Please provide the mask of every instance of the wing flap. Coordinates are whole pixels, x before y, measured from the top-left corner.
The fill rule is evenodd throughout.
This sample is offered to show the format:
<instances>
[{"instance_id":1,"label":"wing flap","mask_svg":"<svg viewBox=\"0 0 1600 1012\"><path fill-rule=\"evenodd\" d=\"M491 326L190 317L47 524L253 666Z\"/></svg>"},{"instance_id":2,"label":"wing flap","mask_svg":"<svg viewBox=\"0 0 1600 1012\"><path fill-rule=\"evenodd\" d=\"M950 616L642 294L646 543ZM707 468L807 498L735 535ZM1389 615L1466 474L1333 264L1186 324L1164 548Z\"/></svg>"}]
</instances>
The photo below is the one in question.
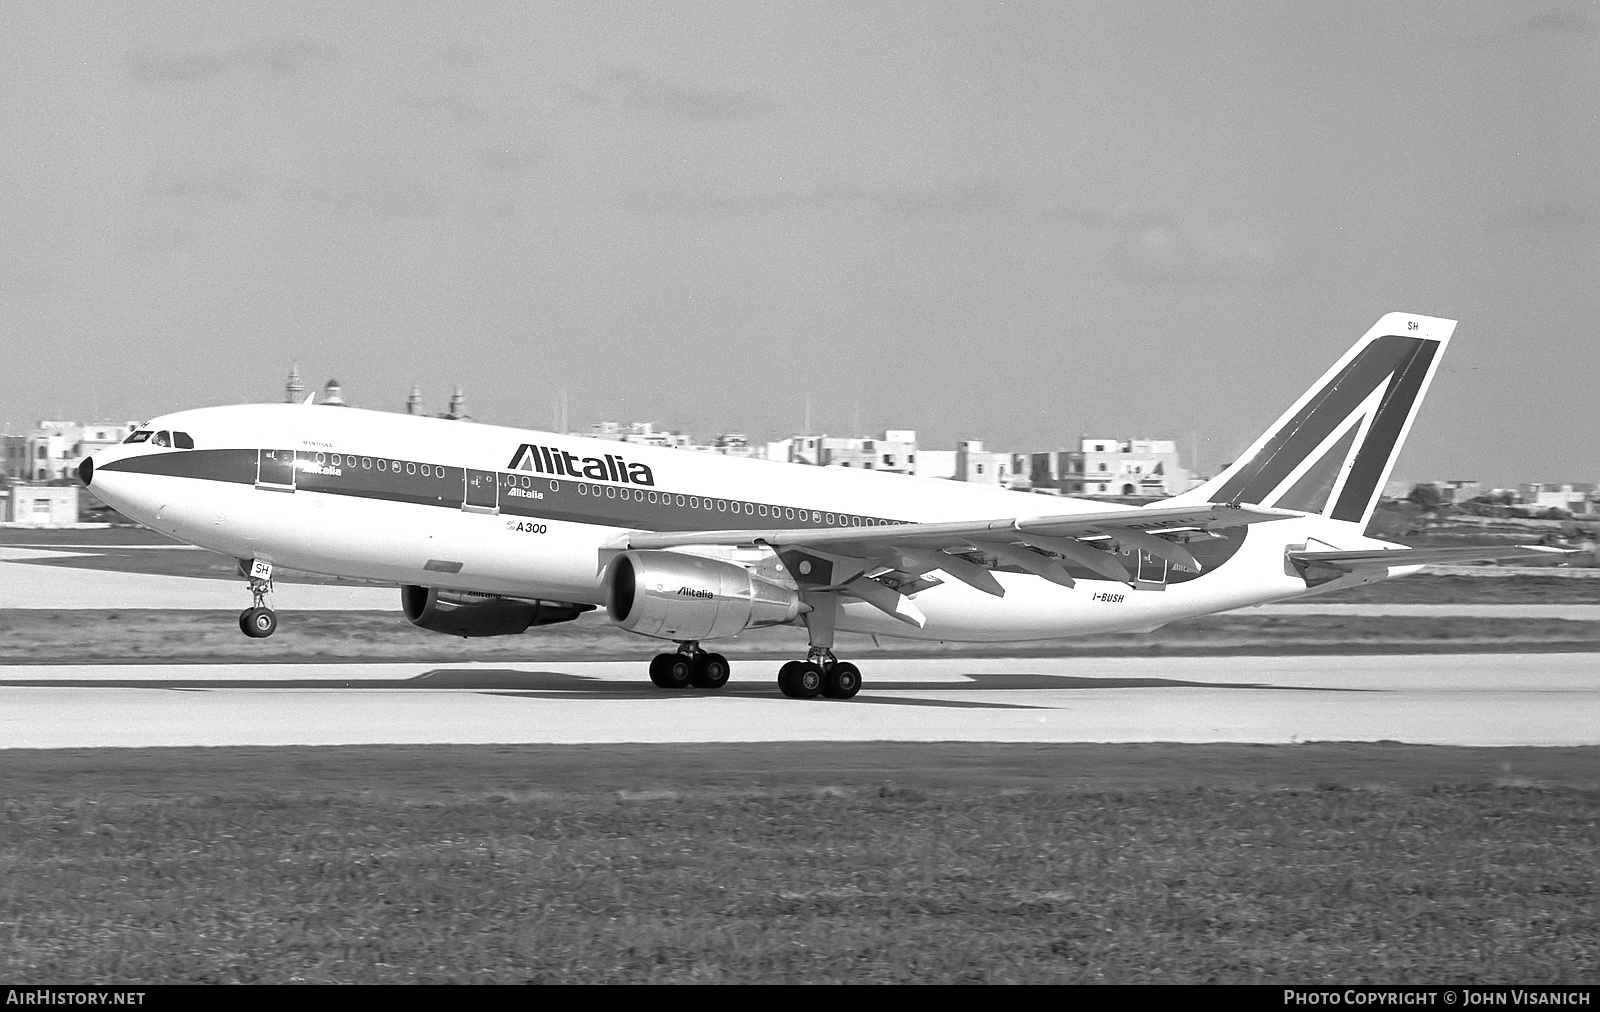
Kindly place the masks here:
<instances>
[{"instance_id":1,"label":"wing flap","mask_svg":"<svg viewBox=\"0 0 1600 1012\"><path fill-rule=\"evenodd\" d=\"M841 592L859 599L898 621L919 629L926 625L926 617L911 600L895 590L863 575L841 587Z\"/></svg>"},{"instance_id":2,"label":"wing flap","mask_svg":"<svg viewBox=\"0 0 1600 1012\"><path fill-rule=\"evenodd\" d=\"M1049 551L1069 561L1075 562L1113 581L1132 584L1133 577L1126 567L1111 554L1073 539L1023 532L1019 539L1029 545Z\"/></svg>"},{"instance_id":3,"label":"wing flap","mask_svg":"<svg viewBox=\"0 0 1600 1012\"><path fill-rule=\"evenodd\" d=\"M896 546L892 549L903 570L910 572L920 569L916 576L936 569L991 596L1004 597L1005 591L990 570L966 559L944 552Z\"/></svg>"}]
</instances>

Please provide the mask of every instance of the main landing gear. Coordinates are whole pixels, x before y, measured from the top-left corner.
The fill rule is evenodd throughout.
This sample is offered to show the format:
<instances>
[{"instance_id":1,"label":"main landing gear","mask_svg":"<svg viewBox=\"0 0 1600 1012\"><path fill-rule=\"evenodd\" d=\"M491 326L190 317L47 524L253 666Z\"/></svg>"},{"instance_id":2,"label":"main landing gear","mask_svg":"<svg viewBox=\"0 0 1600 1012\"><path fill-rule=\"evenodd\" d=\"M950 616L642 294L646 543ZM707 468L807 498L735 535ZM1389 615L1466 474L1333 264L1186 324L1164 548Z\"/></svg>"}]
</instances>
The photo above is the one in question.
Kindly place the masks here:
<instances>
[{"instance_id":1,"label":"main landing gear","mask_svg":"<svg viewBox=\"0 0 1600 1012\"><path fill-rule=\"evenodd\" d=\"M838 661L829 649L812 647L806 661L792 661L783 665L778 674L778 687L787 698L810 699L820 695L832 699L849 699L856 695L861 686L860 670L852 663Z\"/></svg>"},{"instance_id":2,"label":"main landing gear","mask_svg":"<svg viewBox=\"0 0 1600 1012\"><path fill-rule=\"evenodd\" d=\"M680 643L678 652L661 654L652 659L649 670L652 683L663 689L680 689L684 688L719 689L727 683L730 672L729 664L724 655L702 651L697 641L685 641Z\"/></svg>"},{"instance_id":3,"label":"main landing gear","mask_svg":"<svg viewBox=\"0 0 1600 1012\"><path fill-rule=\"evenodd\" d=\"M788 698L811 699L820 696L833 699L849 699L856 695L862 685L860 671L854 664L837 660L830 650L813 647L805 661L792 661L783 665L778 674L778 688ZM649 672L652 683L662 689L719 689L727 683L731 667L724 655L702 651L696 641L684 641L677 652L659 654L650 661Z\"/></svg>"},{"instance_id":4,"label":"main landing gear","mask_svg":"<svg viewBox=\"0 0 1600 1012\"><path fill-rule=\"evenodd\" d=\"M240 629L248 638L265 638L271 636L277 628L276 612L270 607L270 596L272 589L271 564L261 560L254 560L247 567L241 562L241 570L245 570L253 603L252 607L242 612L239 619Z\"/></svg>"},{"instance_id":5,"label":"main landing gear","mask_svg":"<svg viewBox=\"0 0 1600 1012\"><path fill-rule=\"evenodd\" d=\"M811 699L821 696L832 699L851 699L861 689L861 673L854 664L839 661L832 651L838 607L837 594L818 594L805 598L811 609L804 614L802 620L807 630L809 647L806 660L788 662L781 667L778 676L778 687L786 697L801 699Z\"/></svg>"}]
</instances>

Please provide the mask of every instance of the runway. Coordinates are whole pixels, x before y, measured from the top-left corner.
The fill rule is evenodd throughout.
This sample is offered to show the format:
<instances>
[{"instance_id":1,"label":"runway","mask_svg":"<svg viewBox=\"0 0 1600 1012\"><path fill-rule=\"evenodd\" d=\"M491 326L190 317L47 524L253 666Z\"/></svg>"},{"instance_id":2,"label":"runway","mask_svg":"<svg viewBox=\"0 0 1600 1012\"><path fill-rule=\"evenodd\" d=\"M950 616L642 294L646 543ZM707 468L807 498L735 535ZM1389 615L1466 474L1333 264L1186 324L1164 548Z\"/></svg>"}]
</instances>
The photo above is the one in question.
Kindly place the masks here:
<instances>
[{"instance_id":1,"label":"runway","mask_svg":"<svg viewBox=\"0 0 1600 1012\"><path fill-rule=\"evenodd\" d=\"M720 692L665 692L649 686L640 663L464 664L24 665L0 667L0 748L281 745L850 741L1291 743L1309 741L1379 741L1478 746L1600 744L1600 667L1593 653L1579 654L876 660L864 666L866 688L850 702L785 700L774 687L774 662L736 662L732 681Z\"/></svg>"}]
</instances>

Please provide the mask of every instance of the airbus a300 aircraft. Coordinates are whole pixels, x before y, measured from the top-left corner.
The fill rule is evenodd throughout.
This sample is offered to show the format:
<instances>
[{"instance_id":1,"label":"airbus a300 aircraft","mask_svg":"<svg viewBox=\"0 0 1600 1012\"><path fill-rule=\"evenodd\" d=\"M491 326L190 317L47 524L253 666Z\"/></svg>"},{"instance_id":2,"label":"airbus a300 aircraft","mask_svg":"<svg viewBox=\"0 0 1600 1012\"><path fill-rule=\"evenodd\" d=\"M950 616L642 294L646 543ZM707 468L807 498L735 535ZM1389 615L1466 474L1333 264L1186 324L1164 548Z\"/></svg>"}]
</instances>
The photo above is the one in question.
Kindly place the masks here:
<instances>
[{"instance_id":1,"label":"airbus a300 aircraft","mask_svg":"<svg viewBox=\"0 0 1600 1012\"><path fill-rule=\"evenodd\" d=\"M836 630L952 641L1018 641L1150 629L1178 619L1373 582L1439 562L1534 554L1539 548L1406 549L1363 534L1455 325L1453 321L1395 312L1385 316L1230 467L1197 489L1149 506L1133 507L871 472L741 459L470 423L304 403L203 408L164 415L81 464L80 477L102 500L151 529L239 560L255 602L239 619L245 634L265 638L277 627L270 599L274 567L398 584L404 616L422 628L463 636L516 634L603 606L617 626L678 645L650 662L650 678L660 688L719 688L729 679L728 661L700 644L759 627L799 623L808 631L809 656L781 665L777 685L786 696L849 698L862 686L859 668L832 653Z\"/></svg>"}]
</instances>

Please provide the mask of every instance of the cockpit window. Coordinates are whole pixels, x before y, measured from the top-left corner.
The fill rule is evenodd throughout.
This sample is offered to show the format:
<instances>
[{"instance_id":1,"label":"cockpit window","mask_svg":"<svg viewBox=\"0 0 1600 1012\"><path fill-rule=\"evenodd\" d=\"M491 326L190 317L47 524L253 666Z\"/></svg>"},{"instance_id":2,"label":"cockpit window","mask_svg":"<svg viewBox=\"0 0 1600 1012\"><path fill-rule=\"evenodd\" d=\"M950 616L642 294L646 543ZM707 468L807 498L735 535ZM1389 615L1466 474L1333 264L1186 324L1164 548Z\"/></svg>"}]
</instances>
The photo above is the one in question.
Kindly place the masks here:
<instances>
[{"instance_id":1,"label":"cockpit window","mask_svg":"<svg viewBox=\"0 0 1600 1012\"><path fill-rule=\"evenodd\" d=\"M128 436L123 442L126 444L140 443L149 439L153 433L149 430L137 430Z\"/></svg>"},{"instance_id":2,"label":"cockpit window","mask_svg":"<svg viewBox=\"0 0 1600 1012\"><path fill-rule=\"evenodd\" d=\"M171 446L170 433L166 430L162 430L157 432L152 441L152 445L163 446Z\"/></svg>"},{"instance_id":3,"label":"cockpit window","mask_svg":"<svg viewBox=\"0 0 1600 1012\"><path fill-rule=\"evenodd\" d=\"M176 448L185 449L194 449L194 444L193 439L188 433L180 431L173 431L173 443Z\"/></svg>"}]
</instances>

